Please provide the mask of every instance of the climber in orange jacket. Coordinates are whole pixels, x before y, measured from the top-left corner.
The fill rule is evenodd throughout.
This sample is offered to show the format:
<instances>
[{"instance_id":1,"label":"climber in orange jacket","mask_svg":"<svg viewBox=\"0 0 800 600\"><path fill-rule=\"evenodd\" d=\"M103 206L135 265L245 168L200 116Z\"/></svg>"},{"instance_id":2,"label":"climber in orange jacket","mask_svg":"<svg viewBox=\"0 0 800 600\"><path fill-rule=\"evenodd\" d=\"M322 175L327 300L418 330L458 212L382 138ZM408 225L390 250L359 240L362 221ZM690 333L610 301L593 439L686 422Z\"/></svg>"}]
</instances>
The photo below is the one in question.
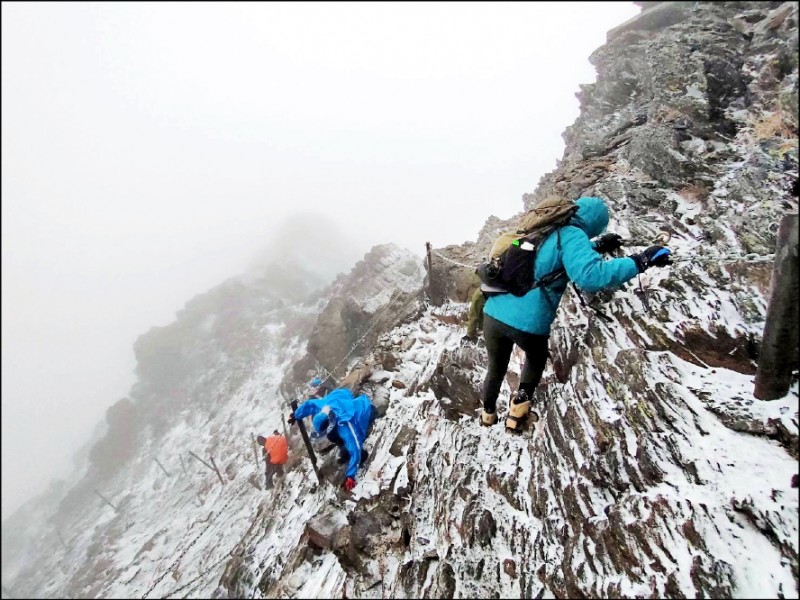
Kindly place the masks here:
<instances>
[{"instance_id":1,"label":"climber in orange jacket","mask_svg":"<svg viewBox=\"0 0 800 600\"><path fill-rule=\"evenodd\" d=\"M274 475L282 476L284 472L283 467L288 458L288 443L286 437L280 434L278 430L274 430L273 435L266 438L260 435L257 438L258 443L263 447L264 456L266 467L266 484L265 489L271 489L274 485L272 481Z\"/></svg>"}]
</instances>

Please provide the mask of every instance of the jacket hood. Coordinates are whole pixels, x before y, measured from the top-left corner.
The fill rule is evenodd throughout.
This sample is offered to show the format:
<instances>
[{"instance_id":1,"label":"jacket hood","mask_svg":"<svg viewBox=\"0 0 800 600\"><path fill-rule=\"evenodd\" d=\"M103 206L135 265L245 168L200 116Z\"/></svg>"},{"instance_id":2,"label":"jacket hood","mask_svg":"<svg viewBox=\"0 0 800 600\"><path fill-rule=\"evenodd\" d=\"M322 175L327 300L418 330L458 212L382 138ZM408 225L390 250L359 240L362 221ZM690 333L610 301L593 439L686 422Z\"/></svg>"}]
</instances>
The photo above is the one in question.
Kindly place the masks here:
<instances>
[{"instance_id":1,"label":"jacket hood","mask_svg":"<svg viewBox=\"0 0 800 600\"><path fill-rule=\"evenodd\" d=\"M312 423L317 432L321 432L326 431L329 427L329 412L323 410L316 414L312 419Z\"/></svg>"},{"instance_id":2,"label":"jacket hood","mask_svg":"<svg viewBox=\"0 0 800 600\"><path fill-rule=\"evenodd\" d=\"M609 220L608 208L602 199L594 197L581 197L575 202L579 209L570 221L570 225L578 227L584 231L590 239L601 234L607 227Z\"/></svg>"}]
</instances>

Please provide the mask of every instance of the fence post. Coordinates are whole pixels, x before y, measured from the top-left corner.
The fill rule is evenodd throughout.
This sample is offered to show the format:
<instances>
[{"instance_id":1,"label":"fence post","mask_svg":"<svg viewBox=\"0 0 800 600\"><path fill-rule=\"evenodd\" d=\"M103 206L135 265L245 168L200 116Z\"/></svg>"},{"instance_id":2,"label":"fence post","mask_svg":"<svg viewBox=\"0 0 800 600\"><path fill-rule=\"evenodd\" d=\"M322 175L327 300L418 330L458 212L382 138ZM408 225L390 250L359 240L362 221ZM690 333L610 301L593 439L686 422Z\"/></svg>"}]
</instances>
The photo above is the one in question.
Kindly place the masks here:
<instances>
[{"instance_id":1,"label":"fence post","mask_svg":"<svg viewBox=\"0 0 800 600\"><path fill-rule=\"evenodd\" d=\"M793 368L797 367L798 321L798 292L800 288L798 284L798 213L785 214L780 224L770 289L770 295L762 343L759 355L758 367L755 379L754 396L762 400L773 400L785 396L790 387Z\"/></svg>"},{"instance_id":2,"label":"fence post","mask_svg":"<svg viewBox=\"0 0 800 600\"><path fill-rule=\"evenodd\" d=\"M209 456L213 464L210 464L205 461L196 454L190 450L189 454L195 458L204 465L211 470L215 472L218 476L222 484L225 485L225 482L222 477L219 471L214 462L213 457Z\"/></svg>"},{"instance_id":3,"label":"fence post","mask_svg":"<svg viewBox=\"0 0 800 600\"><path fill-rule=\"evenodd\" d=\"M113 504L104 496L98 491L95 488L94 492L98 497L115 510L115 512L119 512L118 508Z\"/></svg>"},{"instance_id":4,"label":"fence post","mask_svg":"<svg viewBox=\"0 0 800 600\"><path fill-rule=\"evenodd\" d=\"M226 483L221 474L214 460L213 456L210 455L209 457L214 468L222 484L225 485Z\"/></svg>"},{"instance_id":5,"label":"fence post","mask_svg":"<svg viewBox=\"0 0 800 600\"><path fill-rule=\"evenodd\" d=\"M430 242L426 242L426 253L428 272L428 284L429 288L428 291L431 301L433 301L433 280L432 265L431 250L431 246Z\"/></svg>"},{"instance_id":6,"label":"fence post","mask_svg":"<svg viewBox=\"0 0 800 600\"><path fill-rule=\"evenodd\" d=\"M260 468L260 466L258 454L258 445L255 434L251 434L252 438L254 454L254 457L256 465L257 472Z\"/></svg>"},{"instance_id":7,"label":"fence post","mask_svg":"<svg viewBox=\"0 0 800 600\"><path fill-rule=\"evenodd\" d=\"M154 458L155 461L168 478L170 475L158 459L159 458Z\"/></svg>"}]
</instances>

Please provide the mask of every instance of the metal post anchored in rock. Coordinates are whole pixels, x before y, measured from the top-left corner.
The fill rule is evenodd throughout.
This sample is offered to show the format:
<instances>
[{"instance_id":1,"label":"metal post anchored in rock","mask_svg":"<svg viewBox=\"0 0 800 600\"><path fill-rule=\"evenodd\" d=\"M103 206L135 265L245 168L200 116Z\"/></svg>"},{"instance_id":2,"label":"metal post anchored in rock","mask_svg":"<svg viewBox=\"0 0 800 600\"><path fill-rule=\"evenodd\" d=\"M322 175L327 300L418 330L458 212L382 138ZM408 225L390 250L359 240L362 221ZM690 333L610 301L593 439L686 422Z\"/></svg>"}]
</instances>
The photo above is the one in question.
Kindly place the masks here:
<instances>
[{"instance_id":1,"label":"metal post anchored in rock","mask_svg":"<svg viewBox=\"0 0 800 600\"><path fill-rule=\"evenodd\" d=\"M754 397L763 400L774 400L786 395L790 387L793 369L797 368L798 356L798 316L799 312L798 295L800 288L798 281L798 213L784 215L780 225L772 277L770 296L755 382Z\"/></svg>"}]
</instances>

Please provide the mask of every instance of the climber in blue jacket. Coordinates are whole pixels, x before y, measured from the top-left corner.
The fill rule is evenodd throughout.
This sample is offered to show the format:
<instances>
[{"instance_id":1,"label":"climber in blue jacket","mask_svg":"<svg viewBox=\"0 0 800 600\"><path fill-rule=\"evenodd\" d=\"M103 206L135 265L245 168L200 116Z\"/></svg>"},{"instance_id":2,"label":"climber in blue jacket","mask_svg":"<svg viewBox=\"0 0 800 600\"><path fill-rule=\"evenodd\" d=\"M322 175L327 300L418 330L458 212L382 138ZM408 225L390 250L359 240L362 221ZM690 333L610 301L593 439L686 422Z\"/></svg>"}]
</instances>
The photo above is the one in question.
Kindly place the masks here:
<instances>
[{"instance_id":1,"label":"climber in blue jacket","mask_svg":"<svg viewBox=\"0 0 800 600\"><path fill-rule=\"evenodd\" d=\"M376 410L366 395L355 396L348 388L337 388L321 398L311 398L302 403L289 417L288 422L293 425L296 420L311 416L314 430L310 436L315 439L327 438L345 451L349 460L343 485L347 491L351 491L355 485L356 471L367 454L363 449L363 443L369 432L370 427L376 415Z\"/></svg>"},{"instance_id":2,"label":"climber in blue jacket","mask_svg":"<svg viewBox=\"0 0 800 600\"><path fill-rule=\"evenodd\" d=\"M608 225L609 215L605 201L594 197L581 197L575 202L579 208L567 225L561 227L549 234L540 245L534 263L534 275L536 280L563 269L564 273L553 282L532 289L522 296L506 293L489 297L484 307L484 338L488 354L488 369L483 386L483 410L480 417L480 424L489 426L497 422L496 401L507 370L514 344L518 345L526 354L518 391L512 395L506 429L518 433L529 412L532 394L539 382L548 356L548 343L551 324L555 317L558 305L570 279L581 291L592 292L616 288L651 266L664 266L670 264L669 250L661 246L652 246L643 252L632 256L604 260L600 253L614 251L622 245L622 237L613 233L606 234L593 243L590 239L600 235Z\"/></svg>"}]
</instances>

